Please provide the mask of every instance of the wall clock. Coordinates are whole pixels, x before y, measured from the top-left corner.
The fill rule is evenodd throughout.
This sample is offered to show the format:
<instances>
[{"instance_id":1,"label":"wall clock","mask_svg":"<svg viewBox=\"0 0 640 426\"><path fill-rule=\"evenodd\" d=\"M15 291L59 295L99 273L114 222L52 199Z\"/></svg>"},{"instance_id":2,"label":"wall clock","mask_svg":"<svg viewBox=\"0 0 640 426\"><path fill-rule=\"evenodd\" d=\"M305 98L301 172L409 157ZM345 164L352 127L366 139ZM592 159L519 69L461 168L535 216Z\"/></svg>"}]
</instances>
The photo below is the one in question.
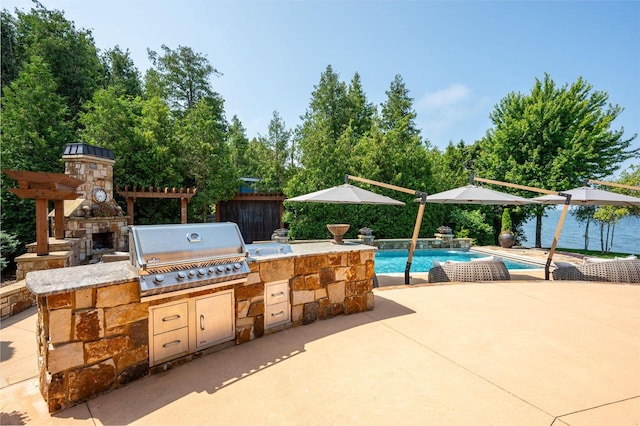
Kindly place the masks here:
<instances>
[{"instance_id":1,"label":"wall clock","mask_svg":"<svg viewBox=\"0 0 640 426\"><path fill-rule=\"evenodd\" d=\"M99 203L104 203L107 199L107 194L104 189L100 188L96 188L93 192L93 200Z\"/></svg>"}]
</instances>

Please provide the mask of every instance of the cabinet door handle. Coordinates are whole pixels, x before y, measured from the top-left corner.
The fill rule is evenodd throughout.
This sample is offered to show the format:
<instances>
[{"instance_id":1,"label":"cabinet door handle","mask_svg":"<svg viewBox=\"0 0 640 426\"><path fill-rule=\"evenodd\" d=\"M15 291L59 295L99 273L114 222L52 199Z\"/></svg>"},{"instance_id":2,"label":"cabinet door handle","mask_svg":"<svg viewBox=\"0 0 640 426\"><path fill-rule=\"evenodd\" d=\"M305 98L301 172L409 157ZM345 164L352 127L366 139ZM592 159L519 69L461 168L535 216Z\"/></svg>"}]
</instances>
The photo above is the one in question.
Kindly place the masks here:
<instances>
[{"instance_id":1,"label":"cabinet door handle","mask_svg":"<svg viewBox=\"0 0 640 426\"><path fill-rule=\"evenodd\" d=\"M161 319L163 320L161 321L166 322L179 319L180 317L181 316L177 314L169 317L165 317Z\"/></svg>"},{"instance_id":2,"label":"cabinet door handle","mask_svg":"<svg viewBox=\"0 0 640 426\"><path fill-rule=\"evenodd\" d=\"M277 293L273 293L272 292L271 297L283 297L285 295L284 292L280 291L282 292Z\"/></svg>"},{"instance_id":3,"label":"cabinet door handle","mask_svg":"<svg viewBox=\"0 0 640 426\"><path fill-rule=\"evenodd\" d=\"M163 344L163 348L166 348L172 346L177 345L181 343L181 340L176 340L174 341L173 341Z\"/></svg>"},{"instance_id":4,"label":"cabinet door handle","mask_svg":"<svg viewBox=\"0 0 640 426\"><path fill-rule=\"evenodd\" d=\"M204 330L205 329L204 324L204 315L200 315L200 326L201 330Z\"/></svg>"},{"instance_id":5,"label":"cabinet door handle","mask_svg":"<svg viewBox=\"0 0 640 426\"><path fill-rule=\"evenodd\" d=\"M281 311L277 313L272 313L271 315L272 317L283 316L285 315L284 311Z\"/></svg>"}]
</instances>

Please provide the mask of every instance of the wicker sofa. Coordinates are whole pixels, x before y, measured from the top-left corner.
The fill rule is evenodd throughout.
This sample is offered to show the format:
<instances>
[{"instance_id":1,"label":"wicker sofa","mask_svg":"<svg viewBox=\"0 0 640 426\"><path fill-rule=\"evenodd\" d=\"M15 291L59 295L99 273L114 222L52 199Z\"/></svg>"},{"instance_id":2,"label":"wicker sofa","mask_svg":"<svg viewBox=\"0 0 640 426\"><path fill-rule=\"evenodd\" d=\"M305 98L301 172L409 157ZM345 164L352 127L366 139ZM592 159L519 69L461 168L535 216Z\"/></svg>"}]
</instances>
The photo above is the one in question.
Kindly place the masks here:
<instances>
[{"instance_id":1,"label":"wicker sofa","mask_svg":"<svg viewBox=\"0 0 640 426\"><path fill-rule=\"evenodd\" d=\"M480 261L460 262L448 262L435 266L429 270L428 279L429 283L450 282L468 282L489 281L510 280L510 275L504 263L499 260L478 260Z\"/></svg>"},{"instance_id":2,"label":"wicker sofa","mask_svg":"<svg viewBox=\"0 0 640 426\"><path fill-rule=\"evenodd\" d=\"M555 269L552 274L554 280L596 281L607 282L640 283L640 259L615 259L610 261L588 262L582 265L563 265Z\"/></svg>"}]
</instances>

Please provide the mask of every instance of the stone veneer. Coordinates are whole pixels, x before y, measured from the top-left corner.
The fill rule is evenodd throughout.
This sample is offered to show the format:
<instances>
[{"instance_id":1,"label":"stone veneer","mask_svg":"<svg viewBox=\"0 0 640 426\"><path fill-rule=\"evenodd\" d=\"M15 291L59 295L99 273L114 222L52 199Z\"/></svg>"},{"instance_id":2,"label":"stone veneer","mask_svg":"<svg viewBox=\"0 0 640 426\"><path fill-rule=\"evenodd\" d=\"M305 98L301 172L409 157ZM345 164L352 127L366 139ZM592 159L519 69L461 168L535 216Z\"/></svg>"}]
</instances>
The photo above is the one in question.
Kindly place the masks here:
<instances>
[{"instance_id":1,"label":"stone veneer","mask_svg":"<svg viewBox=\"0 0 640 426\"><path fill-rule=\"evenodd\" d=\"M305 256L268 257L249 263L251 270L247 283L236 290L236 325L237 343L242 343L265 334L264 323L264 302L265 284L282 280L289 280L291 312L291 323L277 326L266 331L266 335L289 327L312 323L318 319L328 319L337 315L363 312L374 308L373 286L374 268L374 250L369 250L319 254L312 254Z\"/></svg>"},{"instance_id":2,"label":"stone veneer","mask_svg":"<svg viewBox=\"0 0 640 426\"><path fill-rule=\"evenodd\" d=\"M9 285L0 288L0 304L1 318L4 319L36 305L36 297L26 288L25 281L21 280Z\"/></svg>"},{"instance_id":3,"label":"stone veneer","mask_svg":"<svg viewBox=\"0 0 640 426\"><path fill-rule=\"evenodd\" d=\"M467 250L471 248L472 238L449 238L440 236L435 238L421 238L417 240L416 249L450 249L450 248ZM381 239L373 241L373 245L383 250L398 249L408 250L411 243L411 239Z\"/></svg>"},{"instance_id":4,"label":"stone veneer","mask_svg":"<svg viewBox=\"0 0 640 426\"><path fill-rule=\"evenodd\" d=\"M17 267L16 274L16 279L21 280L25 279L27 273L35 271L62 268L79 265L80 261L79 250L80 240L76 239L72 239L58 240L54 238L49 238L48 242L50 251L48 255L37 256L36 252L37 244L33 243L27 245L27 253L15 258Z\"/></svg>"},{"instance_id":5,"label":"stone veneer","mask_svg":"<svg viewBox=\"0 0 640 426\"><path fill-rule=\"evenodd\" d=\"M40 389L50 412L55 412L149 374L148 355L148 306L140 302L139 285L135 273L121 266L114 267L109 264L98 264L51 271L47 271L54 281L60 278L72 279L77 272L76 279L84 284L66 291L53 282L54 293L37 297L38 315L37 328L38 358L40 373ZM36 272L27 277L27 284L33 292L30 283L31 277L44 272ZM100 279L104 281L103 285L97 284Z\"/></svg>"},{"instance_id":6,"label":"stone veneer","mask_svg":"<svg viewBox=\"0 0 640 426\"><path fill-rule=\"evenodd\" d=\"M41 392L51 413L58 411L124 385L139 378L183 363L209 352L235 344L240 344L289 327L307 324L338 315L362 312L373 309L374 247L362 245L336 247L328 243L297 245L302 252L278 256L268 256L251 259L249 263L251 271L246 282L203 290L196 288L186 294L156 298L149 302L141 300L137 273L128 261L106 263L30 273L26 285L37 297L38 315L37 334ZM229 289L234 288L236 336L234 340L149 368L149 306ZM289 280L292 322L266 330L264 326L264 284L281 280Z\"/></svg>"}]
</instances>

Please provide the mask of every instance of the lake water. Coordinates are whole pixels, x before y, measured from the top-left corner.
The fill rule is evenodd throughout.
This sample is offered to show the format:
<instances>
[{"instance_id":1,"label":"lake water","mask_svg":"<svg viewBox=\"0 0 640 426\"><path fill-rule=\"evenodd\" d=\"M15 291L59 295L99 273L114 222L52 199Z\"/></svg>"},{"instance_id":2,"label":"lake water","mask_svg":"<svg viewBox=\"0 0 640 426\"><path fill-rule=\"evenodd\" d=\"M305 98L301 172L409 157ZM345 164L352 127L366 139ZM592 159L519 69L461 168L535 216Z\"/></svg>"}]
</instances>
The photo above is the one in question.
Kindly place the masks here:
<instances>
[{"instance_id":1,"label":"lake water","mask_svg":"<svg viewBox=\"0 0 640 426\"><path fill-rule=\"evenodd\" d=\"M614 237L611 251L623 253L640 254L640 217L626 217L619 221L615 228ZM571 212L571 206L566 217L558 243L558 248L584 249L584 242L585 224L577 222ZM560 217L561 209L547 210L547 217L542 218L542 247L551 247L558 222ZM596 222L592 222L589 227L589 250L601 250L600 235L600 225ZM528 247L535 247L535 217L521 227L527 239L522 245Z\"/></svg>"}]
</instances>

